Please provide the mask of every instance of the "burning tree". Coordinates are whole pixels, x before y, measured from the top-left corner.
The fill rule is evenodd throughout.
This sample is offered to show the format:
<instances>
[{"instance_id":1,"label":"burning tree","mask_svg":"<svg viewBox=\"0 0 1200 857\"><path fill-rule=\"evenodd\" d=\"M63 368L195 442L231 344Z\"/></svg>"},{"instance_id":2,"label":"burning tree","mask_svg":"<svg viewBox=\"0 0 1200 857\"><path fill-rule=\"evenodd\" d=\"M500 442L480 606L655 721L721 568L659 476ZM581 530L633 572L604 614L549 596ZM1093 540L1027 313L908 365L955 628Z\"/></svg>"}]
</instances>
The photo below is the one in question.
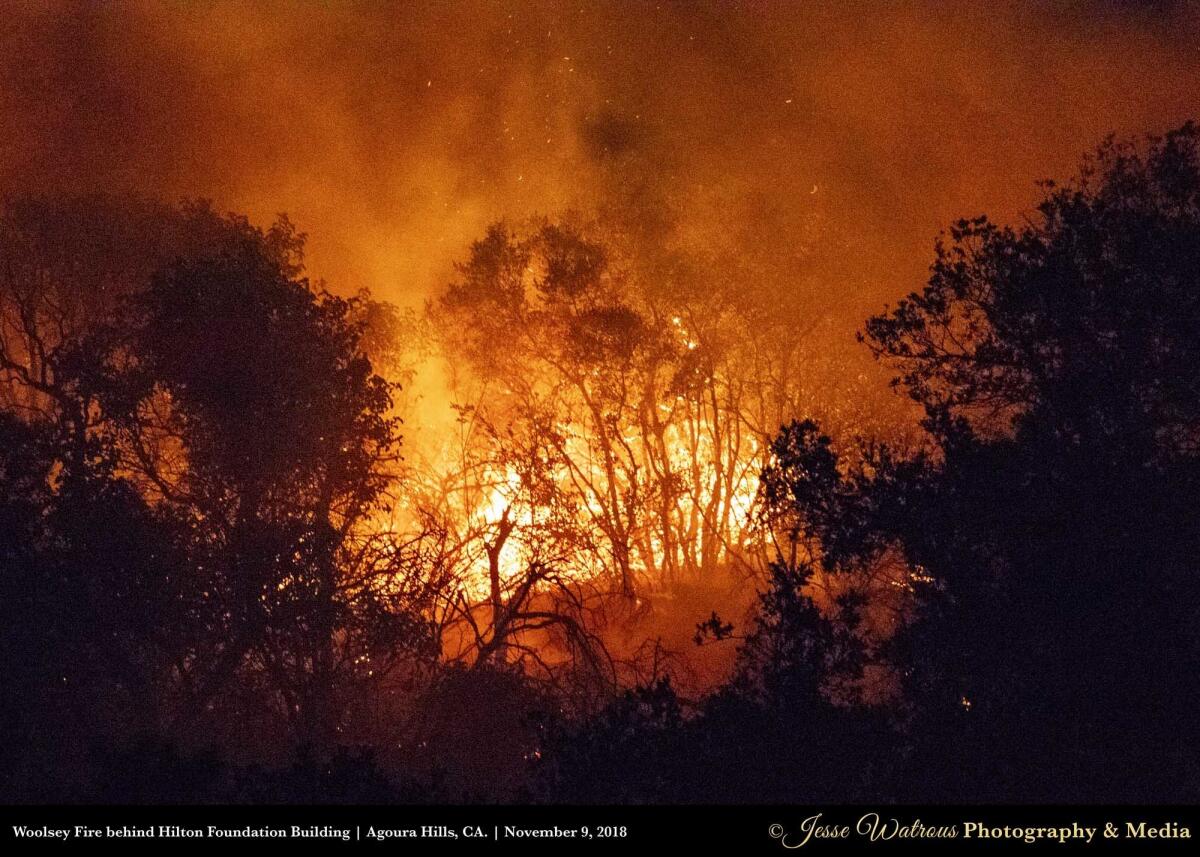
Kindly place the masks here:
<instances>
[{"instance_id":1,"label":"burning tree","mask_svg":"<svg viewBox=\"0 0 1200 857\"><path fill-rule=\"evenodd\" d=\"M569 220L534 222L519 230L497 223L472 247L455 280L428 308L433 329L451 368L451 391L459 417L457 434L432 453L413 500L452 531L464 585L457 615L468 621L467 648L493 656L520 651L522 632L507 620L521 612L518 602L546 597L548 583L570 597L538 619L570 630L621 627L682 587L733 587L764 575L772 548L760 524L758 474L770 458L769 442L780 425L808 403L846 432L862 429L847 403L855 399L851 387L825 396L840 354L808 340L822 322L799 323L780 314L779 301L746 271L704 264L682 250L654 267L642 263L617 232ZM554 647L538 643L539 658L549 657Z\"/></svg>"}]
</instances>

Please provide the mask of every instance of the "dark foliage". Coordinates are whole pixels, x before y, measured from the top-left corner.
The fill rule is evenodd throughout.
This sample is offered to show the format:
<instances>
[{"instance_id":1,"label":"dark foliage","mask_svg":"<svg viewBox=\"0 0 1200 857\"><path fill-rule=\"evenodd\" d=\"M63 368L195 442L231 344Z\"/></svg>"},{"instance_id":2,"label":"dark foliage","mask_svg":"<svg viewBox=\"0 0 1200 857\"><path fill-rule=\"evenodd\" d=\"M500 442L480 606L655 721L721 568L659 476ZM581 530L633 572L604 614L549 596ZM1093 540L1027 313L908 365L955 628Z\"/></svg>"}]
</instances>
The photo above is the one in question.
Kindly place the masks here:
<instances>
[{"instance_id":1,"label":"dark foliage","mask_svg":"<svg viewBox=\"0 0 1200 857\"><path fill-rule=\"evenodd\" d=\"M4 667L2 780L5 795L81 797L108 781L117 797L126 794L104 768L131 753L151 772L138 788L165 788L168 768L201 778L185 747L218 746L222 728L247 745L254 720L274 723L269 749L283 753L307 741L320 761L337 747L341 714L362 683L384 673L397 656L428 657L429 633L418 613L379 581L394 578L396 551L364 541L356 527L377 508L399 440L389 384L375 374L361 349L360 299L345 301L317 291L299 276L302 239L284 219L266 232L197 204L174 209L128 200L87 198L75 200L17 200L0 216L0 253L8 262L0 279L0 659ZM137 734L156 737L122 750Z\"/></svg>"}]
</instances>

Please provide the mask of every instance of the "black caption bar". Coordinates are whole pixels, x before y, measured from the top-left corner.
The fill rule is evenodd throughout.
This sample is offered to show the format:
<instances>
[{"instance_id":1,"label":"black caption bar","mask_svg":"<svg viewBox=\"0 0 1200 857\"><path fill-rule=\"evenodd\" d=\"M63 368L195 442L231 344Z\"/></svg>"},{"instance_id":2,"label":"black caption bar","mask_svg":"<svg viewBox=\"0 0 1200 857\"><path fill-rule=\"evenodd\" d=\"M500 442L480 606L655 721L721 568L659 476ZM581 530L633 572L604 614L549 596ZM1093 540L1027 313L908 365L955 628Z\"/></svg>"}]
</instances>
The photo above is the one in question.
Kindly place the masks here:
<instances>
[{"instance_id":1,"label":"black caption bar","mask_svg":"<svg viewBox=\"0 0 1200 857\"><path fill-rule=\"evenodd\" d=\"M499 847L579 849L616 854L629 847L732 848L747 854L885 854L908 848L944 853L1093 852L1193 852L1200 832L1200 810L1196 807L1107 807L757 806L584 807L572 806L420 806L190 807L12 806L3 808L3 841L27 848L69 846L80 850L143 846L157 848L192 842L213 846L311 843L335 849L414 847L422 853L487 852Z\"/></svg>"}]
</instances>

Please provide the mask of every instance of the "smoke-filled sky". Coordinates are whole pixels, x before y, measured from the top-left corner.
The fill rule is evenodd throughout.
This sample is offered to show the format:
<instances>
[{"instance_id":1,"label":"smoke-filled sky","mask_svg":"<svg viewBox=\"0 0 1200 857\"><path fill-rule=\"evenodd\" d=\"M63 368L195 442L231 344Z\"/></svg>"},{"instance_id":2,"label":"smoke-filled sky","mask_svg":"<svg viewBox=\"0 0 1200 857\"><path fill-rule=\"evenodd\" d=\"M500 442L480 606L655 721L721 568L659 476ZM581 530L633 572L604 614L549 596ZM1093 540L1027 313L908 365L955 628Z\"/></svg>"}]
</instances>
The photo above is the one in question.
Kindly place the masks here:
<instances>
[{"instance_id":1,"label":"smoke-filled sky","mask_svg":"<svg viewBox=\"0 0 1200 857\"><path fill-rule=\"evenodd\" d=\"M475 2L10 3L0 21L0 190L128 190L170 198L202 196L261 220L285 210L310 234L310 267L341 291L369 285L381 296L409 304L431 293L489 221L576 208L588 211L614 197L667 206L695 238L810 253L818 222L818 301L858 317L920 284L935 233L953 217L987 211L1009 219L1036 199L1035 179L1070 173L1079 155L1107 134L1164 130L1200 113L1200 4L1093 2L1015 3L753 2Z\"/></svg>"}]
</instances>

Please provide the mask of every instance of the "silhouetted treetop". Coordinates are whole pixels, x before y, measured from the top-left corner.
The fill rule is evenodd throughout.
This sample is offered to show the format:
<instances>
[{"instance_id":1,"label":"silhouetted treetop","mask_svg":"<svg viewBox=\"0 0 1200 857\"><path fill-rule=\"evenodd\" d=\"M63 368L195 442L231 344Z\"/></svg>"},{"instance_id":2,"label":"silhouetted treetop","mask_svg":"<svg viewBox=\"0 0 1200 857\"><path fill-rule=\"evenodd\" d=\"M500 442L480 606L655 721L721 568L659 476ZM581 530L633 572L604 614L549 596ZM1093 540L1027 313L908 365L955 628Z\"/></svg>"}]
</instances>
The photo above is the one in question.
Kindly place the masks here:
<instances>
[{"instance_id":1,"label":"silhouetted treetop","mask_svg":"<svg viewBox=\"0 0 1200 857\"><path fill-rule=\"evenodd\" d=\"M948 243L939 243L928 286L902 300L892 312L868 320L863 336L875 353L901 370L897 380L930 414L930 426L943 436L954 427L988 434L1014 429L1041 432L1061 444L1114 446L1145 461L1195 452L1200 396L1200 180L1197 127L1190 123L1142 147L1111 139L1085 161L1079 178L1060 186L1046 181L1046 195L1033 218L1021 228L999 227L985 218L958 221L950 230Z\"/></svg>"}]
</instances>

